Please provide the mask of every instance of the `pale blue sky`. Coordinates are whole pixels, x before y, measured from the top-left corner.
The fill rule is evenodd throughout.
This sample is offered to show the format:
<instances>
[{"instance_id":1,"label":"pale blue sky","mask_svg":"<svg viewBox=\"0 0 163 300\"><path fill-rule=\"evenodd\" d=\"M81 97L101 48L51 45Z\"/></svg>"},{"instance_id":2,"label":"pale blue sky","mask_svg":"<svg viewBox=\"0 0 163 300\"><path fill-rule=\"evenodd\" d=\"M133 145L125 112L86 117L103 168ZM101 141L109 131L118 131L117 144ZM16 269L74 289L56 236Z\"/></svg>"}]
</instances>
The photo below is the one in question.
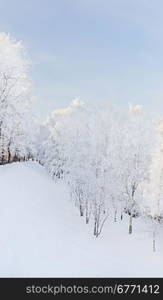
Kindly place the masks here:
<instances>
[{"instance_id":1,"label":"pale blue sky","mask_svg":"<svg viewBox=\"0 0 163 300\"><path fill-rule=\"evenodd\" d=\"M34 109L44 118L51 110L68 105L72 98L80 96L82 100L93 104L109 102L122 106L131 103L138 103L144 105L144 110L159 114L163 113L163 0L27 0L0 0L0 31L10 32L16 39L22 39L32 59L32 77L34 84L34 93L38 99Z\"/></svg>"}]
</instances>

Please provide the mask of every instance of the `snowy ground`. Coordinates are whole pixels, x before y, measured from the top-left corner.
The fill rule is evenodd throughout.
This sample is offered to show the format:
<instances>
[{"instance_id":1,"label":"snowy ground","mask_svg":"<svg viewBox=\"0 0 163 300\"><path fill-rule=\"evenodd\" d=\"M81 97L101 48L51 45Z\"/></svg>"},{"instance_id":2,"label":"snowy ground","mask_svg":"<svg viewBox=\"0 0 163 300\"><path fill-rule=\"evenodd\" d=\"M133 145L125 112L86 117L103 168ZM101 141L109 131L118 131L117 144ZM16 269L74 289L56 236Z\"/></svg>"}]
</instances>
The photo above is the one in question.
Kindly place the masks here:
<instances>
[{"instance_id":1,"label":"snowy ground","mask_svg":"<svg viewBox=\"0 0 163 300\"><path fill-rule=\"evenodd\" d=\"M92 226L84 224L84 219L80 218L77 210L69 199L68 189L61 184L56 185L46 173L45 169L36 163L29 162L27 163L15 163L4 166L0 166L0 277L42 277L142 277L163 277L163 237L161 231L157 235L157 249L156 253L152 253L152 235L150 226L142 220L134 220L134 234L128 235L127 215L123 221L115 223L109 220L105 226L102 234L99 238L95 238L92 234Z\"/></svg>"}]
</instances>

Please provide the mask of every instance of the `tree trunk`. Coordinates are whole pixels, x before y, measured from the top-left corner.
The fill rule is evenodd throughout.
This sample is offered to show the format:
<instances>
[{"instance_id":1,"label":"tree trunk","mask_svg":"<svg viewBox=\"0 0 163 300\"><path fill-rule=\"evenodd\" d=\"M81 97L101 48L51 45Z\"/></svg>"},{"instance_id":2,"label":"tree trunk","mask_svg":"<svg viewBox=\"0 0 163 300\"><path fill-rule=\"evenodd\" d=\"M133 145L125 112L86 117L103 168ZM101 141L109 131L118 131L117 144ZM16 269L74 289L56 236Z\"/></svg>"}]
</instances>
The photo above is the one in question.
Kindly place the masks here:
<instances>
[{"instance_id":1,"label":"tree trunk","mask_svg":"<svg viewBox=\"0 0 163 300\"><path fill-rule=\"evenodd\" d=\"M86 216L86 224L90 223L89 222L89 216L87 211Z\"/></svg>"},{"instance_id":2,"label":"tree trunk","mask_svg":"<svg viewBox=\"0 0 163 300\"><path fill-rule=\"evenodd\" d=\"M154 228L153 233L153 252L156 252L156 233Z\"/></svg>"},{"instance_id":3,"label":"tree trunk","mask_svg":"<svg viewBox=\"0 0 163 300\"><path fill-rule=\"evenodd\" d=\"M97 233L97 223L95 219L94 228L94 234L96 237Z\"/></svg>"},{"instance_id":4,"label":"tree trunk","mask_svg":"<svg viewBox=\"0 0 163 300\"><path fill-rule=\"evenodd\" d=\"M80 216L84 216L84 214L83 209L81 203L79 208L80 210Z\"/></svg>"},{"instance_id":5,"label":"tree trunk","mask_svg":"<svg viewBox=\"0 0 163 300\"><path fill-rule=\"evenodd\" d=\"M11 155L9 147L8 149L8 163L10 163L11 159Z\"/></svg>"},{"instance_id":6,"label":"tree trunk","mask_svg":"<svg viewBox=\"0 0 163 300\"><path fill-rule=\"evenodd\" d=\"M132 232L132 213L131 211L129 222L129 234L133 233Z\"/></svg>"},{"instance_id":7,"label":"tree trunk","mask_svg":"<svg viewBox=\"0 0 163 300\"><path fill-rule=\"evenodd\" d=\"M118 221L117 220L117 210L115 210L114 217L114 222Z\"/></svg>"},{"instance_id":8,"label":"tree trunk","mask_svg":"<svg viewBox=\"0 0 163 300\"><path fill-rule=\"evenodd\" d=\"M86 224L90 223L89 222L90 217L91 213L91 210L88 204L88 199L86 202Z\"/></svg>"},{"instance_id":9,"label":"tree trunk","mask_svg":"<svg viewBox=\"0 0 163 300\"><path fill-rule=\"evenodd\" d=\"M1 156L2 154L1 160L3 166L4 163L4 149L2 145L2 149Z\"/></svg>"}]
</instances>

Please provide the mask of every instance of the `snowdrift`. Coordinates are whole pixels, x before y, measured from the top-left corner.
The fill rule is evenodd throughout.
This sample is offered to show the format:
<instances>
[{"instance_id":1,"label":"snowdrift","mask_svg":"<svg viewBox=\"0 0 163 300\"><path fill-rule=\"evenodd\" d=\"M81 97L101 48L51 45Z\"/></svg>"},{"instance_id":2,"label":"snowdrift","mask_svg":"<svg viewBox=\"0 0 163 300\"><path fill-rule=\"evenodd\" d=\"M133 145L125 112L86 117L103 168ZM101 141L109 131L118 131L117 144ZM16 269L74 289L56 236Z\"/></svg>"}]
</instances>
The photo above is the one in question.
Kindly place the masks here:
<instances>
[{"instance_id":1,"label":"snowdrift","mask_svg":"<svg viewBox=\"0 0 163 300\"><path fill-rule=\"evenodd\" d=\"M114 223L109 218L100 237L96 239L92 233L92 227L84 223L84 219L80 218L78 211L70 201L68 188L62 184L55 184L48 175L43 167L34 162L16 163L8 165L0 166L0 276L3 277L106 277L163 277L163 240L159 231L157 235L157 249L156 253L152 253L152 235L151 228L140 219L134 220L134 233L128 236L128 221L127 216L121 221Z\"/></svg>"}]
</instances>

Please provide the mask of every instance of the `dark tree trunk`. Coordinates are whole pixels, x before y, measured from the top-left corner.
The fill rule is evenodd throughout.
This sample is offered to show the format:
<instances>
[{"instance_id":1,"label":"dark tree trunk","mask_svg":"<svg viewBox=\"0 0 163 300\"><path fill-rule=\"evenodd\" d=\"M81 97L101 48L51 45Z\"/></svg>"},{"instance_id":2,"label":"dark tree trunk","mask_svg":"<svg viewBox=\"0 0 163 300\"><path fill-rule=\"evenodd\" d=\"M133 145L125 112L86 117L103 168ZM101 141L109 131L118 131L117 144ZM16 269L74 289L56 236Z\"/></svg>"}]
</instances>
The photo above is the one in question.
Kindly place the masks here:
<instances>
[{"instance_id":1,"label":"dark tree trunk","mask_svg":"<svg viewBox=\"0 0 163 300\"><path fill-rule=\"evenodd\" d=\"M8 146L8 163L12 162L11 161L11 157L10 148Z\"/></svg>"},{"instance_id":2,"label":"dark tree trunk","mask_svg":"<svg viewBox=\"0 0 163 300\"><path fill-rule=\"evenodd\" d=\"M129 226L129 234L132 234L132 211L130 215Z\"/></svg>"},{"instance_id":3,"label":"dark tree trunk","mask_svg":"<svg viewBox=\"0 0 163 300\"><path fill-rule=\"evenodd\" d=\"M82 205L80 203L80 208L79 206L80 212L80 216L84 216L84 213Z\"/></svg>"}]
</instances>

